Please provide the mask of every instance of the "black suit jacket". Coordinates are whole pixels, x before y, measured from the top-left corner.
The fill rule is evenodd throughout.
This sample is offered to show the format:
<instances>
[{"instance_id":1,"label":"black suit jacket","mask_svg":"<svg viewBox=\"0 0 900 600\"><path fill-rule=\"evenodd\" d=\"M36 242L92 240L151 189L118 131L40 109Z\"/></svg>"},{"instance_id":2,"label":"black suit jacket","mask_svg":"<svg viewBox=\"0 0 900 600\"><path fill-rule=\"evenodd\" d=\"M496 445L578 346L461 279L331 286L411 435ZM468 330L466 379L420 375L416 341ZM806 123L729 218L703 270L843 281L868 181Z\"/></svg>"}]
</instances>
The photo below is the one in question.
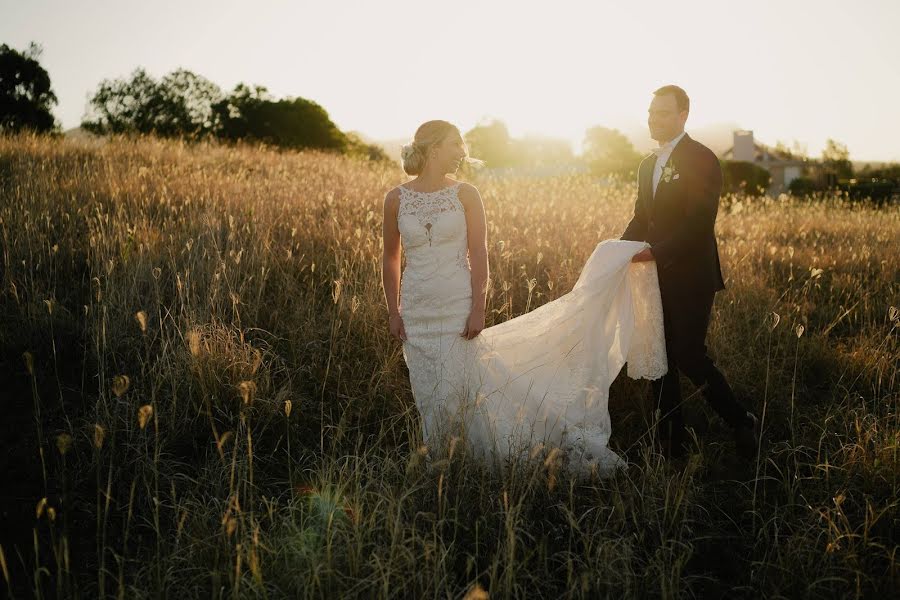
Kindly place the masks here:
<instances>
[{"instance_id":1,"label":"black suit jacket","mask_svg":"<svg viewBox=\"0 0 900 600\"><path fill-rule=\"evenodd\" d=\"M668 182L661 178L654 198L652 180L657 157L653 153L642 161L638 173L638 193L633 216L622 236L623 240L644 241L650 243L657 266L661 294L664 300L687 300L698 295L712 295L725 288L721 271L714 228L722 186L722 175L718 159L712 151L685 134L673 150L667 164L675 170Z\"/></svg>"}]
</instances>

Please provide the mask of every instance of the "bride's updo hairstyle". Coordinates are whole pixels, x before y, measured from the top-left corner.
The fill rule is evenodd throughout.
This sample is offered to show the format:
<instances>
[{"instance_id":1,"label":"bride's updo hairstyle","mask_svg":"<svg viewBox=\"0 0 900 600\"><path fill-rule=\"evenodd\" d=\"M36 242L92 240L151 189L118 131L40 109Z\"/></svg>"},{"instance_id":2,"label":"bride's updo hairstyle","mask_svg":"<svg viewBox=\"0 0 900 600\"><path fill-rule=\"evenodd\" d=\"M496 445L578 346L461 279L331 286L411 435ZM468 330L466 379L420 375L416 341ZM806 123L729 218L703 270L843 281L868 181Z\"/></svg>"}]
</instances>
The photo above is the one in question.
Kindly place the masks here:
<instances>
[{"instance_id":1,"label":"bride's updo hairstyle","mask_svg":"<svg viewBox=\"0 0 900 600\"><path fill-rule=\"evenodd\" d=\"M410 176L420 175L424 168L430 149L454 133L462 137L457 127L451 123L441 120L433 120L424 123L418 128L412 142L402 146L401 151L402 168Z\"/></svg>"}]
</instances>

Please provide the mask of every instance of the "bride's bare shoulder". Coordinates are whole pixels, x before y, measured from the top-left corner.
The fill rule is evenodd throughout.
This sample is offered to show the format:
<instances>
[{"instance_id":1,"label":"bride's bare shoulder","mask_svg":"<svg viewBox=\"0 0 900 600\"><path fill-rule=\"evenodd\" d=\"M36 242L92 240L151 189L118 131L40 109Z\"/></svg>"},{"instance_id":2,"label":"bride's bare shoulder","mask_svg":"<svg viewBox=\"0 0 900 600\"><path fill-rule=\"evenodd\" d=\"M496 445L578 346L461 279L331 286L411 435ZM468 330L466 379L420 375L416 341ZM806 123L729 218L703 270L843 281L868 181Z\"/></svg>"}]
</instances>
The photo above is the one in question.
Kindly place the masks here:
<instances>
[{"instance_id":1,"label":"bride's bare shoulder","mask_svg":"<svg viewBox=\"0 0 900 600\"><path fill-rule=\"evenodd\" d=\"M460 182L458 192L458 196L461 203L465 206L469 206L475 204L481 204L482 201L480 193L476 186L466 182Z\"/></svg>"},{"instance_id":2,"label":"bride's bare shoulder","mask_svg":"<svg viewBox=\"0 0 900 600\"><path fill-rule=\"evenodd\" d=\"M396 211L399 206L400 194L400 186L396 186L387 192L384 199L384 206L385 210Z\"/></svg>"}]
</instances>

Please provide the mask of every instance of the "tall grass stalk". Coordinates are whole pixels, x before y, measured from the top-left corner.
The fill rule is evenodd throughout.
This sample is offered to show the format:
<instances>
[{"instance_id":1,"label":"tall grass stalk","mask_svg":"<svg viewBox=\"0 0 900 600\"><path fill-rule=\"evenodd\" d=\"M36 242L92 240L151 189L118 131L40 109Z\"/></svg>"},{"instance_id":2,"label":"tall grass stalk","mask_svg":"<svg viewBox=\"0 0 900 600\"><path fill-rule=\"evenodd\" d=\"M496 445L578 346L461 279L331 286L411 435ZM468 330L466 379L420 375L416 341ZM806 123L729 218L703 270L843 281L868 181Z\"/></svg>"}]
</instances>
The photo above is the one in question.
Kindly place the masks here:
<instances>
[{"instance_id":1,"label":"tall grass stalk","mask_svg":"<svg viewBox=\"0 0 900 600\"><path fill-rule=\"evenodd\" d=\"M536 445L529 458L488 466L458 437L425 449L400 348L387 332L380 277L381 199L402 180L398 167L316 152L286 153L262 147L115 138L80 142L24 136L0 138L1 341L13 396L25 404L10 404L10 451L30 460L31 484L3 499L5 511L39 517L2 541L0 561L8 591L16 597L218 598L599 597L881 597L899 588L900 388L898 375L900 267L900 206L850 202L841 195L767 198L724 196L716 227L727 290L718 295L707 342L735 390L758 415L767 441L750 465L737 460L730 434L695 390L685 390L683 408L700 450L681 460L664 461L650 442L657 417L645 383L619 378L611 388L612 444L630 466L609 479L571 477L559 452ZM598 240L618 237L633 208L635 184L576 174L548 177L481 174L470 175L486 202L492 281L487 294L487 325L514 318L568 292ZM71 437L64 454L53 449L61 432Z\"/></svg>"}]
</instances>

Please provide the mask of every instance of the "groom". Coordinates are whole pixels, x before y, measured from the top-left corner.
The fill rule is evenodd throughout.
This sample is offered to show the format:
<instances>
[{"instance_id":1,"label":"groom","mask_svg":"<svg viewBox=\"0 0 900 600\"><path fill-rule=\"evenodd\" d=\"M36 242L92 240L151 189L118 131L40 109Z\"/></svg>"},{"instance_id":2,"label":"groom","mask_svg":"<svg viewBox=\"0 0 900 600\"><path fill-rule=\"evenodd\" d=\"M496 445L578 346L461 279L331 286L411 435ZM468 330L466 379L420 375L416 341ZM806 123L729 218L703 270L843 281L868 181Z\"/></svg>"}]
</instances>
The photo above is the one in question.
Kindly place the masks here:
<instances>
[{"instance_id":1,"label":"groom","mask_svg":"<svg viewBox=\"0 0 900 600\"><path fill-rule=\"evenodd\" d=\"M683 373L697 386L703 386L703 394L714 410L733 428L738 451L745 459L755 456L758 445L758 419L737 401L729 384L708 355L705 340L715 293L724 289L714 229L723 179L718 160L713 152L687 135L683 129L689 113L689 97L679 86L667 85L655 91L650 105L648 121L651 137L661 145L641 163L638 173L638 193L633 216L621 239L648 242L652 246L634 257L633 262L656 260L664 317L664 325L669 367L667 376L653 382L653 393L661 414L657 432L665 454L677 457L684 452L687 439L681 407L679 372Z\"/></svg>"}]
</instances>

